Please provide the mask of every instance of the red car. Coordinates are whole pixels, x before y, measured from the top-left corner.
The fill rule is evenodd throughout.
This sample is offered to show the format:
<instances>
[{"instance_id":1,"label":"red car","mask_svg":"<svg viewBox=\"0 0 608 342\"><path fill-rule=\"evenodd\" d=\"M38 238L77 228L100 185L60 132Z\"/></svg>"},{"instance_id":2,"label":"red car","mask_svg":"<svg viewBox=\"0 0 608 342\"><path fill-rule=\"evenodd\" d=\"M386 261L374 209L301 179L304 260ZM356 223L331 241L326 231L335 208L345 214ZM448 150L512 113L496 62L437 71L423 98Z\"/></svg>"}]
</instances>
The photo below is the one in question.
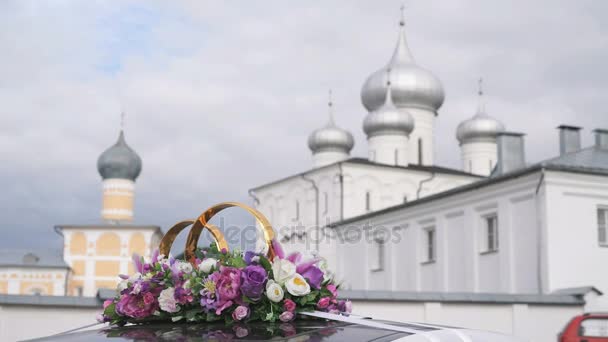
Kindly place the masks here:
<instances>
[{"instance_id":1,"label":"red car","mask_svg":"<svg viewBox=\"0 0 608 342\"><path fill-rule=\"evenodd\" d=\"M561 342L608 342L608 313L587 313L575 317L568 323L560 335L558 341Z\"/></svg>"}]
</instances>

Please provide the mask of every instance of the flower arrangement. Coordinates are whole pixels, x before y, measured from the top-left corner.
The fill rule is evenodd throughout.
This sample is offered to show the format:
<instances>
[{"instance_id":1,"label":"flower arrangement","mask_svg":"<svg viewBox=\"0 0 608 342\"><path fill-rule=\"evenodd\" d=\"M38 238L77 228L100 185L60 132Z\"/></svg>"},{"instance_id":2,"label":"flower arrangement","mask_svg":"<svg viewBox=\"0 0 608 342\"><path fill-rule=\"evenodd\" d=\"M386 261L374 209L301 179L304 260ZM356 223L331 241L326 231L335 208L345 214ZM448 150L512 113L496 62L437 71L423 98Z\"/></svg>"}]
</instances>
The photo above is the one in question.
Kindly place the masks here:
<instances>
[{"instance_id":1,"label":"flower arrangement","mask_svg":"<svg viewBox=\"0 0 608 342\"><path fill-rule=\"evenodd\" d=\"M338 286L320 258L304 261L300 253L285 254L276 240L271 240L275 255L273 261L263 254L252 252L230 252L213 244L208 248L195 250L196 258L190 262L155 253L149 262L138 256L133 256L137 273L130 276L122 275L116 297L104 302L104 311L97 320L120 325L128 323L143 323L155 321L210 322L222 320L226 323L257 321L276 322L289 322L295 319L297 313L316 310L333 313L351 313L351 302L338 299Z\"/></svg>"}]
</instances>

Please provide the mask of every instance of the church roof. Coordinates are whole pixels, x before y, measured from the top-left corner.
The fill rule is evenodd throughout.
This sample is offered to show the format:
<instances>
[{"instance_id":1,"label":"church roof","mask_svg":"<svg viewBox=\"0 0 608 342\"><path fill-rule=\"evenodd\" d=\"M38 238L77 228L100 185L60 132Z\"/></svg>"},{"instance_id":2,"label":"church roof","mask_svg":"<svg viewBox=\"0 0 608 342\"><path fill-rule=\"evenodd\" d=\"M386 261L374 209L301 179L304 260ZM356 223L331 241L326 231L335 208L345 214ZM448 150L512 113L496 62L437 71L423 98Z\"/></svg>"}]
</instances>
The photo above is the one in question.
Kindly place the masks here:
<instances>
[{"instance_id":1,"label":"church roof","mask_svg":"<svg viewBox=\"0 0 608 342\"><path fill-rule=\"evenodd\" d=\"M478 178L484 178L481 176L456 169L431 165L423 165L409 164L408 166L392 165L377 163L370 161L366 158L354 157L348 159L321 167L309 170L289 176L283 178L273 182L268 183L252 188L251 191L253 191L272 185L280 183L289 179L295 178L321 169L335 166L339 164L357 164L381 168L388 168L415 171L437 173Z\"/></svg>"},{"instance_id":2,"label":"church roof","mask_svg":"<svg viewBox=\"0 0 608 342\"><path fill-rule=\"evenodd\" d=\"M540 171L544 169L548 170L587 174L595 175L608 176L608 149L601 148L594 146L553 158L545 160L527 167L496 176L479 180L479 181L457 187L446 191L431 195L402 204L371 212L330 224L334 227L369 218L378 215L399 210L434 201L439 199L485 187Z\"/></svg>"},{"instance_id":3,"label":"church roof","mask_svg":"<svg viewBox=\"0 0 608 342\"><path fill-rule=\"evenodd\" d=\"M62 252L59 250L38 250L16 249L2 249L0 252L0 267L38 268L70 268L64 261Z\"/></svg>"}]
</instances>

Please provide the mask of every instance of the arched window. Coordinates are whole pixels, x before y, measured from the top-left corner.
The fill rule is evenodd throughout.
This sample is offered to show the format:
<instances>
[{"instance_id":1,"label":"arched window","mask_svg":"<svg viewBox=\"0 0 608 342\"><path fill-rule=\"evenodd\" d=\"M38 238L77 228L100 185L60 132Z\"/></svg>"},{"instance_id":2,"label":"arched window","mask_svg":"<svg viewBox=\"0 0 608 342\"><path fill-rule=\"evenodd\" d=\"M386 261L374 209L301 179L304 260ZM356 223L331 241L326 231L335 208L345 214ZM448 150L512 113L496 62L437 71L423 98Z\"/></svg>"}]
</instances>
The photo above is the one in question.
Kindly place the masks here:
<instances>
[{"instance_id":1,"label":"arched window","mask_svg":"<svg viewBox=\"0 0 608 342\"><path fill-rule=\"evenodd\" d=\"M420 165L424 164L423 163L423 143L422 138L418 138L418 160Z\"/></svg>"},{"instance_id":2,"label":"arched window","mask_svg":"<svg viewBox=\"0 0 608 342\"><path fill-rule=\"evenodd\" d=\"M69 250L70 250L70 254L75 255L85 255L87 246L86 237L82 232L76 232L71 235Z\"/></svg>"},{"instance_id":3,"label":"arched window","mask_svg":"<svg viewBox=\"0 0 608 342\"><path fill-rule=\"evenodd\" d=\"M141 256L142 256L146 253L145 249L146 245L145 239L142 233L135 233L131 238L129 242L129 255L137 254Z\"/></svg>"},{"instance_id":4,"label":"arched window","mask_svg":"<svg viewBox=\"0 0 608 342\"><path fill-rule=\"evenodd\" d=\"M121 243L118 235L114 233L106 232L101 235L97 240L96 247L96 255L115 256L120 256Z\"/></svg>"}]
</instances>

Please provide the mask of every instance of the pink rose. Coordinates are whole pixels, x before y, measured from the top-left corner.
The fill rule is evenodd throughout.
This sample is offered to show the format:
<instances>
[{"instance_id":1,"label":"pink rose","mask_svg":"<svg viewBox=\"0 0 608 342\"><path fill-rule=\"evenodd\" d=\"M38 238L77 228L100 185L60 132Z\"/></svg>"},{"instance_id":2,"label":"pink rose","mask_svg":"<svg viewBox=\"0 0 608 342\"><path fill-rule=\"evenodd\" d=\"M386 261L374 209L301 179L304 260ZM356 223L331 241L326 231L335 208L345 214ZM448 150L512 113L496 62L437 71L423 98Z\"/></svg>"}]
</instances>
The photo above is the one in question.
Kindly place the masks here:
<instances>
[{"instance_id":1,"label":"pink rose","mask_svg":"<svg viewBox=\"0 0 608 342\"><path fill-rule=\"evenodd\" d=\"M336 297L337 295L337 288L334 284L331 284L327 285L327 290L328 290L332 293L332 297Z\"/></svg>"},{"instance_id":2,"label":"pink rose","mask_svg":"<svg viewBox=\"0 0 608 342\"><path fill-rule=\"evenodd\" d=\"M284 311L279 317L280 321L284 322L288 322L294 319L294 313L289 311Z\"/></svg>"},{"instance_id":3,"label":"pink rose","mask_svg":"<svg viewBox=\"0 0 608 342\"><path fill-rule=\"evenodd\" d=\"M290 299L285 299L284 302L283 307L285 311L294 312L296 307L296 303Z\"/></svg>"},{"instance_id":4,"label":"pink rose","mask_svg":"<svg viewBox=\"0 0 608 342\"><path fill-rule=\"evenodd\" d=\"M116 311L119 315L126 316L134 318L145 318L151 316L158 308L158 303L155 299L153 294L149 292L135 295L126 294L122 296L116 305Z\"/></svg>"},{"instance_id":5,"label":"pink rose","mask_svg":"<svg viewBox=\"0 0 608 342\"><path fill-rule=\"evenodd\" d=\"M249 308L245 306L240 305L233 311L232 316L232 318L236 321L240 321L248 317L249 313Z\"/></svg>"},{"instance_id":6,"label":"pink rose","mask_svg":"<svg viewBox=\"0 0 608 342\"><path fill-rule=\"evenodd\" d=\"M113 303L113 299L108 299L106 300L105 300L103 304L103 308L104 310Z\"/></svg>"},{"instance_id":7,"label":"pink rose","mask_svg":"<svg viewBox=\"0 0 608 342\"><path fill-rule=\"evenodd\" d=\"M222 267L219 276L216 287L219 297L221 301L229 301L241 296L240 295L241 277L241 272L239 269L231 267Z\"/></svg>"},{"instance_id":8,"label":"pink rose","mask_svg":"<svg viewBox=\"0 0 608 342\"><path fill-rule=\"evenodd\" d=\"M330 303L331 298L329 297L323 297L318 301L317 306L318 309L324 309L328 307Z\"/></svg>"},{"instance_id":9,"label":"pink rose","mask_svg":"<svg viewBox=\"0 0 608 342\"><path fill-rule=\"evenodd\" d=\"M144 294L143 299L145 304L148 305L149 305L155 302L155 297L152 293L148 292Z\"/></svg>"}]
</instances>

